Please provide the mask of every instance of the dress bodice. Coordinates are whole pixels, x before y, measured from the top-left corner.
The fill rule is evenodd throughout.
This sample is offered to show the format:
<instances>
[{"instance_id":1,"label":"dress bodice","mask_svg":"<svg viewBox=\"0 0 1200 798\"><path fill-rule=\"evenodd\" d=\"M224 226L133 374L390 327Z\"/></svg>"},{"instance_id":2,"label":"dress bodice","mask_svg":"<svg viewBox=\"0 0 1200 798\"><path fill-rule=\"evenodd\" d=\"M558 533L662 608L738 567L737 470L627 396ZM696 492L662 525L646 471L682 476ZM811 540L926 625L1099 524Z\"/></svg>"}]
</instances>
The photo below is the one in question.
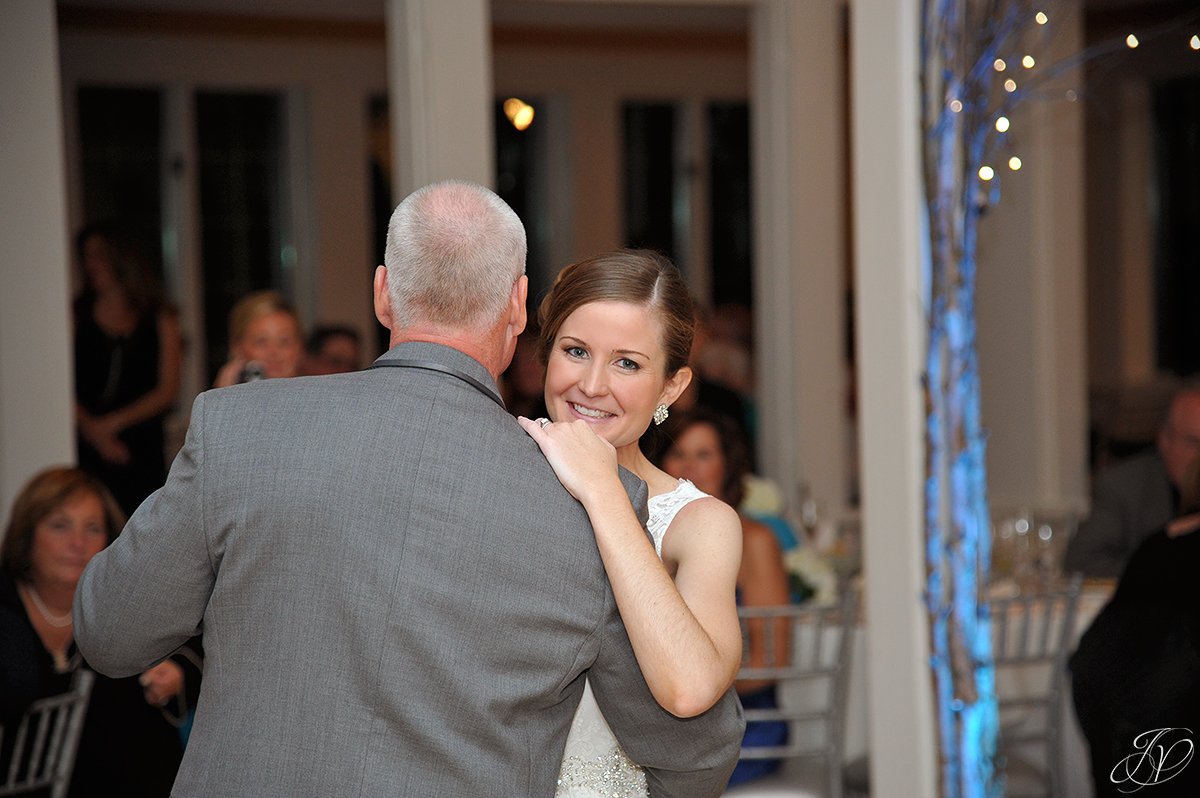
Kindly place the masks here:
<instances>
[{"instance_id":1,"label":"dress bodice","mask_svg":"<svg viewBox=\"0 0 1200 798\"><path fill-rule=\"evenodd\" d=\"M680 479L676 487L669 492L650 497L648 501L648 518L646 526L653 540L657 554L662 558L662 544L667 530L679 511L690 502L708 495L701 491L691 482L685 479Z\"/></svg>"},{"instance_id":2,"label":"dress bodice","mask_svg":"<svg viewBox=\"0 0 1200 798\"><path fill-rule=\"evenodd\" d=\"M623 753L602 714L589 684L585 684L585 690L571 725L565 750L556 792L556 798L647 798L648 789L644 771ZM707 495L682 478L673 490L649 498L647 527L660 559L663 538L678 512L690 502Z\"/></svg>"}]
</instances>

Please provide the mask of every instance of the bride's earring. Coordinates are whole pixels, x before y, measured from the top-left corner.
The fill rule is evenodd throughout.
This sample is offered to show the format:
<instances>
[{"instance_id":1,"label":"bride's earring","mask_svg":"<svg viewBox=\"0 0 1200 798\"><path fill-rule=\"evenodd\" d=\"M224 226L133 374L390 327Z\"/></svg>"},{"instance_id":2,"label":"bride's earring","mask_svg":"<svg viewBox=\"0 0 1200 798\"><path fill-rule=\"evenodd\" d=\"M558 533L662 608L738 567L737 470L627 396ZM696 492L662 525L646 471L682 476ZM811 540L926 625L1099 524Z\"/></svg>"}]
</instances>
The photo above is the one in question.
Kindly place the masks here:
<instances>
[{"instance_id":1,"label":"bride's earring","mask_svg":"<svg viewBox=\"0 0 1200 798\"><path fill-rule=\"evenodd\" d=\"M666 421L669 415L668 407L664 404L659 404L656 408L653 414L653 420L655 425L660 425Z\"/></svg>"}]
</instances>

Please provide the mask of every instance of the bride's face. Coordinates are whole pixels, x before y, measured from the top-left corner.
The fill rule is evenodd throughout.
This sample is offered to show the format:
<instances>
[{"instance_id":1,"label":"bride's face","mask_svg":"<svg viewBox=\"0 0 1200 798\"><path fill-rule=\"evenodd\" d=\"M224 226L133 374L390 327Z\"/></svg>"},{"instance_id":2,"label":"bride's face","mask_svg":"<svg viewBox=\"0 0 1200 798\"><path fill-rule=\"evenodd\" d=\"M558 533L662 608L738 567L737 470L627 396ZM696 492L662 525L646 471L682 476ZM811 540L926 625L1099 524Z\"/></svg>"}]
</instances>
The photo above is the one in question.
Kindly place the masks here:
<instances>
[{"instance_id":1,"label":"bride's face","mask_svg":"<svg viewBox=\"0 0 1200 798\"><path fill-rule=\"evenodd\" d=\"M659 323L653 312L644 306L614 301L599 301L580 306L567 317L557 332L548 358L545 388L545 401L551 418L556 421L583 420L618 449L636 443L649 425L656 406L660 403L671 404L685 385L690 374L685 368L668 380L665 376L665 355Z\"/></svg>"}]
</instances>

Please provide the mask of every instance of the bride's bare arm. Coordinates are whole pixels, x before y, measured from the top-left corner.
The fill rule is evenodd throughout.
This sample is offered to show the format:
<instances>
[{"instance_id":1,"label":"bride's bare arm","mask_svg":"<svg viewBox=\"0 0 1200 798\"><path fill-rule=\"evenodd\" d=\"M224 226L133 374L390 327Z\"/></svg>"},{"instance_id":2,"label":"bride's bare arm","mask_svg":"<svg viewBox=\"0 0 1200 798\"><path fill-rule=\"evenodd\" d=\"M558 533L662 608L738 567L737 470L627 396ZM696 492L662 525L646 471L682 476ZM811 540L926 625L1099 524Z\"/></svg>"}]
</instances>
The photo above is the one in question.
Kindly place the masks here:
<instances>
[{"instance_id":1,"label":"bride's bare arm","mask_svg":"<svg viewBox=\"0 0 1200 798\"><path fill-rule=\"evenodd\" d=\"M710 708L732 684L740 660L741 644L734 594L741 549L741 526L735 511L714 498L699 499L681 510L666 534L661 562L635 515L617 475L615 450L581 421L557 424L545 431L534 421L520 421L544 452L563 485L584 505L594 528L600 553L642 674L659 704L679 717L692 717Z\"/></svg>"}]
</instances>

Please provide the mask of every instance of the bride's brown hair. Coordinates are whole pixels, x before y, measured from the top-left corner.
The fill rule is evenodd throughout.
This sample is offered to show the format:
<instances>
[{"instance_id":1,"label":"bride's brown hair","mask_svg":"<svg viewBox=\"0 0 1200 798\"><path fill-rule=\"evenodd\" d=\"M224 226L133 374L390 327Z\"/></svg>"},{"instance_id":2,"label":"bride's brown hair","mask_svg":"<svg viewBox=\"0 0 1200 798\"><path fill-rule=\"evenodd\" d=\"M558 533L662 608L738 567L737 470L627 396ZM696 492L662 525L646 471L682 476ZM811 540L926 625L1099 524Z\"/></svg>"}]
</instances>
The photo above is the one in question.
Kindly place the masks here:
<instances>
[{"instance_id":1,"label":"bride's brown hair","mask_svg":"<svg viewBox=\"0 0 1200 798\"><path fill-rule=\"evenodd\" d=\"M688 289L675 265L666 257L654 251L623 249L587 258L564 268L539 306L538 317L540 330L539 353L542 363L546 364L555 339L562 324L575 310L590 303L602 301L625 302L650 308L660 323L663 350L666 356L666 377L670 377L688 363L694 330L694 310Z\"/></svg>"}]
</instances>

